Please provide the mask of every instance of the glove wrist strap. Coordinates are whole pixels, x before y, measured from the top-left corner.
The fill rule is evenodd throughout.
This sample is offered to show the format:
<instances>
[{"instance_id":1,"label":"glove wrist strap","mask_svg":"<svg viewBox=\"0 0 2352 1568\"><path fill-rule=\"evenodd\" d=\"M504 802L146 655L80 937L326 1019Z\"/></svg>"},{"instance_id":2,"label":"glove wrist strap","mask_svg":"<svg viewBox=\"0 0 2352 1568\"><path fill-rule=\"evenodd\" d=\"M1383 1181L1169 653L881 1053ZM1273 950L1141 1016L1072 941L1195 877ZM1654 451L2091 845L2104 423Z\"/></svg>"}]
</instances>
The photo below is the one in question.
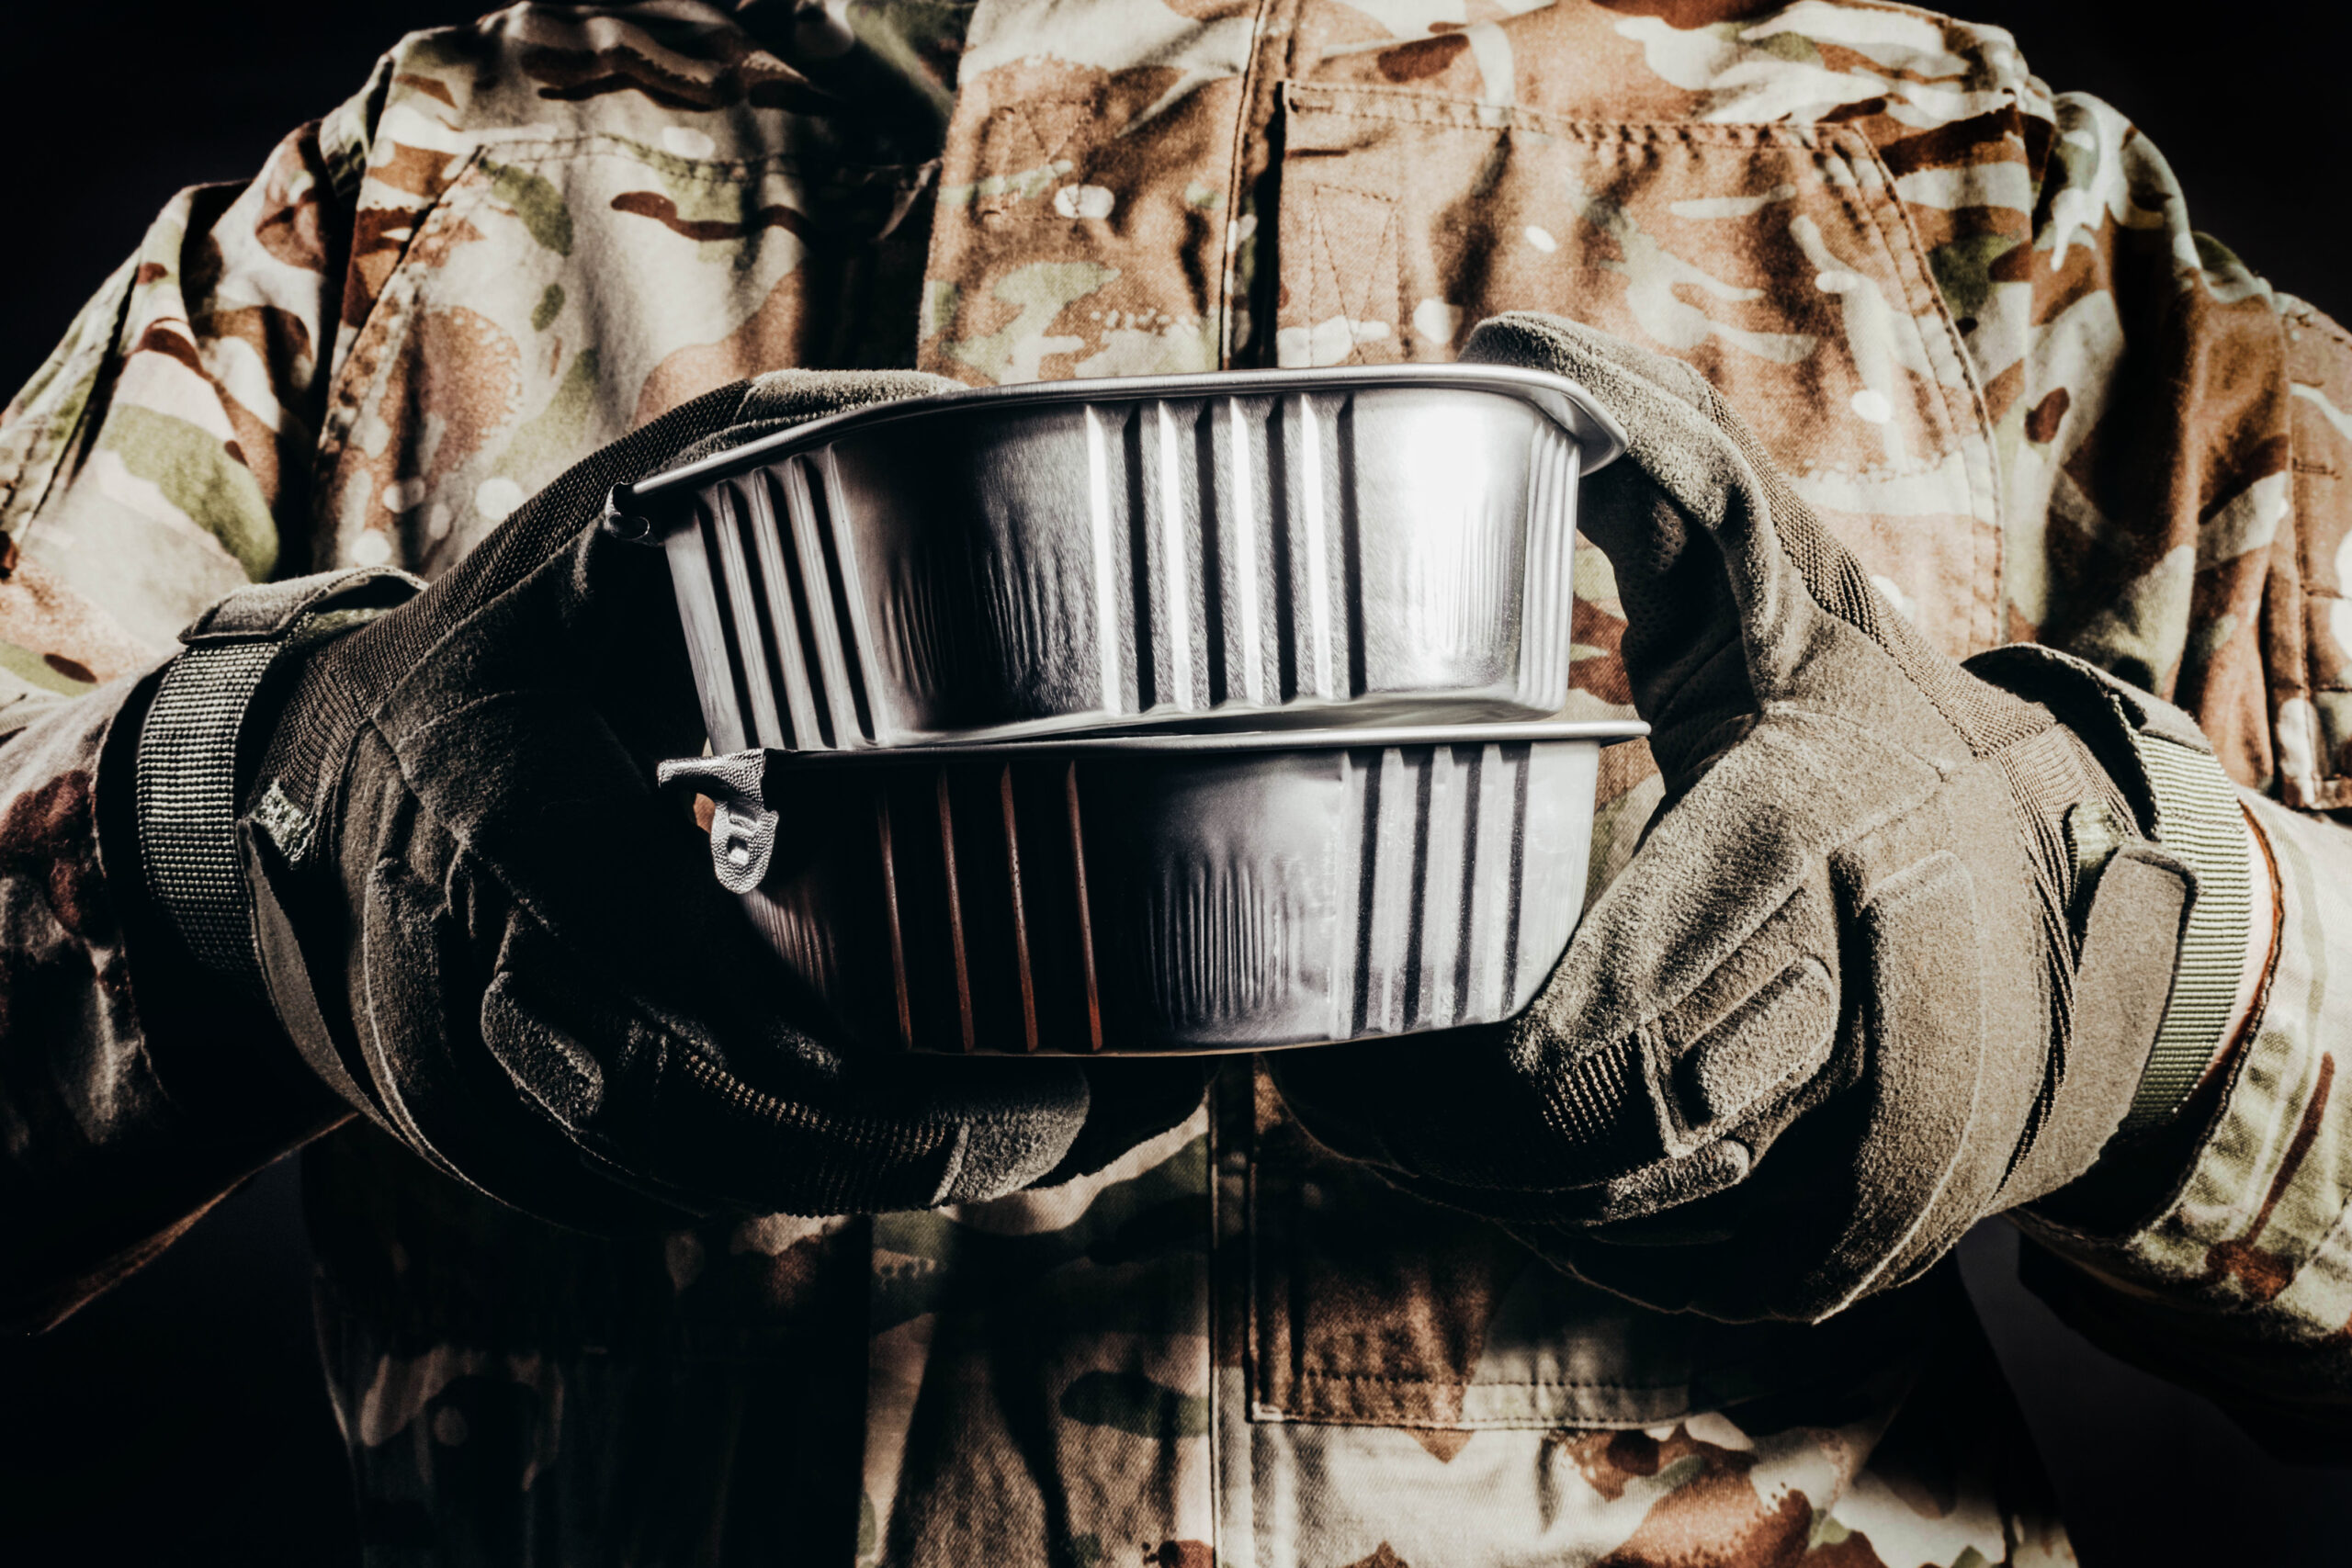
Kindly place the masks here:
<instances>
[{"instance_id":1,"label":"glove wrist strap","mask_svg":"<svg viewBox=\"0 0 2352 1568\"><path fill-rule=\"evenodd\" d=\"M214 604L180 634L184 649L166 665L139 737L133 769L139 846L149 892L199 966L258 990L261 977L253 932L253 903L238 846L237 825L251 715L272 672L304 649L413 595L423 586L419 580L391 569L371 568L322 574L239 590Z\"/></svg>"},{"instance_id":2,"label":"glove wrist strap","mask_svg":"<svg viewBox=\"0 0 2352 1568\"><path fill-rule=\"evenodd\" d=\"M2081 739L2131 801L2144 832L2191 869L2197 886L2177 954L2168 1002L2121 1131L2128 1134L2163 1123L2177 1113L2201 1080L2231 1020L2251 926L2251 883L2244 817L2233 785L2192 718L2181 710L2077 658L2030 643L1992 649L1966 660L1964 668L1995 684L2046 705Z\"/></svg>"},{"instance_id":3,"label":"glove wrist strap","mask_svg":"<svg viewBox=\"0 0 2352 1568\"><path fill-rule=\"evenodd\" d=\"M2232 784L2210 750L2181 743L2152 729L2140 729L2132 739L2156 806L2155 839L2188 863L2196 874L2196 896L2184 929L2165 1016L2121 1131L2128 1134L2168 1121L2195 1090L2232 1021L2251 925L2251 877L2243 813Z\"/></svg>"}]
</instances>

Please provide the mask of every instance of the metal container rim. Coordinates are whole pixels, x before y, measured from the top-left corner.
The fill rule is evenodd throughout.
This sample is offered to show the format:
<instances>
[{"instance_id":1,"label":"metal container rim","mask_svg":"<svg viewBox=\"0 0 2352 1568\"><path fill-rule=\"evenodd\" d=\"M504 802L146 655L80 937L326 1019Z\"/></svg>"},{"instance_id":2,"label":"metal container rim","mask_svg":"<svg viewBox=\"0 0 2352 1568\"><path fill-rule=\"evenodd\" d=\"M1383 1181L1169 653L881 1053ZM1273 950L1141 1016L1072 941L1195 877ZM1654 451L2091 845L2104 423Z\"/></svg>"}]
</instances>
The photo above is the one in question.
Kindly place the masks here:
<instances>
[{"instance_id":1,"label":"metal container rim","mask_svg":"<svg viewBox=\"0 0 2352 1568\"><path fill-rule=\"evenodd\" d=\"M1555 720L1532 722L1347 728L1241 732L1162 731L1033 738L1014 740L883 747L826 751L755 748L768 767L785 769L932 764L988 760L1016 761L1050 756L1152 755L1190 756L1455 745L1530 744L1584 741L1609 744L1647 736L1651 727L1639 720Z\"/></svg>"},{"instance_id":2,"label":"metal container rim","mask_svg":"<svg viewBox=\"0 0 2352 1568\"><path fill-rule=\"evenodd\" d=\"M1286 392L1447 389L1499 393L1531 405L1577 440L1580 474L1589 475L1621 457L1629 441L1621 424L1583 386L1566 377L1517 367L1446 363L1323 367L1318 369L1230 370L1168 376L1067 379L972 389L873 404L810 421L617 488L616 495L657 504L679 490L691 491L852 434L904 420L999 407L1023 408L1080 401L1141 403L1163 400L1278 395Z\"/></svg>"}]
</instances>

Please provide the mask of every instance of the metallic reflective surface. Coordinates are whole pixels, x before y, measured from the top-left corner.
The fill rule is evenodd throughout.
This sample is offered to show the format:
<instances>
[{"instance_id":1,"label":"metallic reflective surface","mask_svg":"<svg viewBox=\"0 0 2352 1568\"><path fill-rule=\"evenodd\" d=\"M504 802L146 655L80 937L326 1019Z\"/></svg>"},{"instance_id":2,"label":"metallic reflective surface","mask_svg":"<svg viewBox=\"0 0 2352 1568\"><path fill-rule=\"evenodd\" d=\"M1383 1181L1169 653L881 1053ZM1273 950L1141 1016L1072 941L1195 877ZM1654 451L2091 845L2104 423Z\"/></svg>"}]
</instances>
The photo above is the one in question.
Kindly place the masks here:
<instances>
[{"instance_id":1,"label":"metallic reflective surface","mask_svg":"<svg viewBox=\"0 0 2352 1568\"><path fill-rule=\"evenodd\" d=\"M1125 736L967 748L806 755L770 750L664 764L664 784L695 788L720 802L713 833L715 869L741 892L757 926L848 1034L874 1046L949 1053L1240 1051L1423 1032L1505 1019L1526 1006L1563 952L1583 905L1599 749L1643 726L1554 724L1295 734L1235 738Z\"/></svg>"},{"instance_id":2,"label":"metallic reflective surface","mask_svg":"<svg viewBox=\"0 0 2352 1568\"><path fill-rule=\"evenodd\" d=\"M714 749L825 750L995 739L1109 725L1290 725L1452 721L1541 717L1566 702L1577 480L1620 447L1612 426L1560 378L1489 367L1411 367L1251 373L995 389L863 410L784 433L638 485L628 499L667 551Z\"/></svg>"}]
</instances>

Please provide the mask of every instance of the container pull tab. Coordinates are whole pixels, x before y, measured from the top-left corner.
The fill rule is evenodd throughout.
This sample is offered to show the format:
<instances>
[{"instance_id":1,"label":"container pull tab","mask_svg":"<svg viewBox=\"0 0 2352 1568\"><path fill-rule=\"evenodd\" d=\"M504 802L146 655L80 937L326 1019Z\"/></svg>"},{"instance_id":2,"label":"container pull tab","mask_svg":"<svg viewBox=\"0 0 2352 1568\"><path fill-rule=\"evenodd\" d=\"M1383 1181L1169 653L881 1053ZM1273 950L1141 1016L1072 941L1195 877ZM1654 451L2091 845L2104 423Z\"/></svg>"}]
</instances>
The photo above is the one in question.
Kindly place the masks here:
<instances>
[{"instance_id":1,"label":"container pull tab","mask_svg":"<svg viewBox=\"0 0 2352 1568\"><path fill-rule=\"evenodd\" d=\"M746 895L756 888L764 876L774 855L779 819L775 812L742 797L719 797L711 828L713 861L718 880L730 892Z\"/></svg>"},{"instance_id":2,"label":"container pull tab","mask_svg":"<svg viewBox=\"0 0 2352 1568\"><path fill-rule=\"evenodd\" d=\"M714 870L720 884L730 892L745 895L759 886L774 857L779 823L778 814L763 803L763 753L756 750L727 755L663 761L657 769L658 784L664 791L691 789L715 803L710 829Z\"/></svg>"}]
</instances>

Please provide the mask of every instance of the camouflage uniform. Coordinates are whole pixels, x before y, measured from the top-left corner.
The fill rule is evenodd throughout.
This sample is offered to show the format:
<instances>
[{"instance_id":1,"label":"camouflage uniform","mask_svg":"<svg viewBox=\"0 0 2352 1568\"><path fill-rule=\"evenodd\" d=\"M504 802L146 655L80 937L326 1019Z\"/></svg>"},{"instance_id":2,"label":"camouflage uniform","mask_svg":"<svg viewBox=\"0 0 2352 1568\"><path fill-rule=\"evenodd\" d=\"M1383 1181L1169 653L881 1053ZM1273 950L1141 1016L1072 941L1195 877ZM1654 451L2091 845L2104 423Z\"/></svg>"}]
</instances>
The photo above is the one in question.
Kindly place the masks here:
<instances>
[{"instance_id":1,"label":"camouflage uniform","mask_svg":"<svg viewBox=\"0 0 2352 1568\"><path fill-rule=\"evenodd\" d=\"M1689 359L1714 378L1899 608L1952 654L2036 637L2088 656L2193 710L2244 786L2278 874L2281 929L2259 1025L2140 1228L2105 1235L2021 1214L2064 1310L2112 1348L2207 1388L2292 1452L2342 1430L2352 1392L2352 1096L2331 1055L2347 1035L2352 840L2315 813L2352 805L2352 343L2188 226L2165 162L2112 108L2030 77L2006 33L1865 0L854 0L831 13L662 0L628 6L526 6L400 43L350 103L285 141L253 183L184 193L0 421L0 679L17 732L0 757L0 1194L83 1248L0 1294L17 1317L51 1317L144 1260L252 1168L322 1129L308 1102L251 1092L279 1048L141 1007L97 840L93 780L116 706L195 609L243 580L352 561L442 569L568 460L711 385L771 366L919 366L970 380L1448 357L1479 317L1519 307L1566 313ZM1951 1269L1812 1329L1651 1315L1545 1269L1495 1227L1409 1200L1316 1149L1245 1059L1192 1122L1080 1184L947 1212L813 1222L770 1216L612 1244L556 1232L484 1201L361 1127L324 1137L306 1156L328 1373L356 1467L368 1561L1375 1565L1522 1562L1950 1565L2072 1561ZM1577 712L1628 712L1611 573L1595 552L1577 562ZM1624 746L1604 766L1596 886L1616 872L1660 791L1643 749Z\"/></svg>"}]
</instances>

